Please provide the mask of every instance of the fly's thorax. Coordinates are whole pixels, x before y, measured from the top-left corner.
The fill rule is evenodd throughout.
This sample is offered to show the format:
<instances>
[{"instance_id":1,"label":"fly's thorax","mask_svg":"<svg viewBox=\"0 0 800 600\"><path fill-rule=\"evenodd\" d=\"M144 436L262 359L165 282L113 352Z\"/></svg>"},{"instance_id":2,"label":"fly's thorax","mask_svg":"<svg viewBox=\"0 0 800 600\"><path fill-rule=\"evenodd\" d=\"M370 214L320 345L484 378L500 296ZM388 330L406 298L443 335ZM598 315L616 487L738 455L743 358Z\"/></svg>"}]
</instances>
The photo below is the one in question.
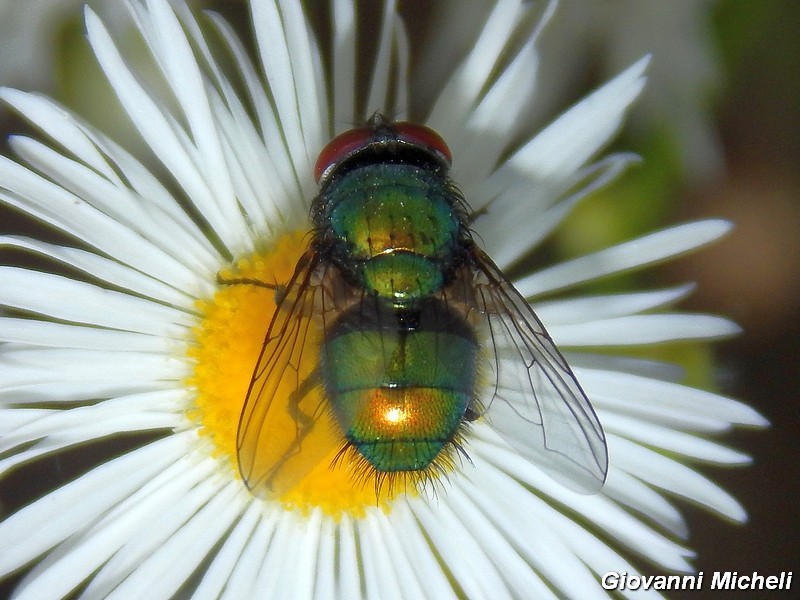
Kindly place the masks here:
<instances>
[{"instance_id":1,"label":"fly's thorax","mask_svg":"<svg viewBox=\"0 0 800 600\"><path fill-rule=\"evenodd\" d=\"M323 383L335 417L348 443L375 469L381 472L425 471L442 455L446 458L465 422L474 398L479 347L475 332L463 316L437 298L421 300L413 310L399 310L374 296L342 314L334 325L326 332L322 357Z\"/></svg>"},{"instance_id":2,"label":"fly's thorax","mask_svg":"<svg viewBox=\"0 0 800 600\"><path fill-rule=\"evenodd\" d=\"M404 305L437 292L446 282L466 235L466 227L459 196L442 171L421 165L378 163L358 166L331 180L316 200L313 210L315 223L332 260L359 286L398 305Z\"/></svg>"}]
</instances>

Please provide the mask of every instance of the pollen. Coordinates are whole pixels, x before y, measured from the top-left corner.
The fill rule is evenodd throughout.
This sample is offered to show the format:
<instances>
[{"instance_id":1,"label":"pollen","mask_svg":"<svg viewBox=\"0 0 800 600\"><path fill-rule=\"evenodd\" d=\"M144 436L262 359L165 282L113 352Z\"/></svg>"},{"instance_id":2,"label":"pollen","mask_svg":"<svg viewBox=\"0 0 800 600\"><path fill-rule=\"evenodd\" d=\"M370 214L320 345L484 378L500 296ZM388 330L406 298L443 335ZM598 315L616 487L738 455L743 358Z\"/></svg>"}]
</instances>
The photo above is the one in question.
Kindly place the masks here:
<instances>
[{"instance_id":1,"label":"pollen","mask_svg":"<svg viewBox=\"0 0 800 600\"><path fill-rule=\"evenodd\" d=\"M343 451L347 443L333 416L322 389L313 379L318 367L322 332L312 324L302 324L295 343L298 363L292 366L281 362L279 368L262 373L264 347L268 336L280 335L269 329L284 298L298 261L308 247L305 232L284 235L267 250L239 258L219 273L219 285L212 297L198 302L199 324L194 328L189 354L195 367L187 384L197 393L188 417L196 423L200 435L210 441L215 455L227 462L232 477L239 479L255 496L266 502L280 502L288 510L297 510L307 513L318 507L335 519L346 513L353 517L364 516L366 508L378 506L388 511L390 502L398 493L410 491L401 486L381 486L385 474L365 475L358 457ZM243 413L254 376L262 393L251 392L250 401L257 406ZM243 425L256 432L243 438L240 429ZM298 375L307 374L308 381L298 382ZM254 438L259 444L249 444Z\"/></svg>"}]
</instances>

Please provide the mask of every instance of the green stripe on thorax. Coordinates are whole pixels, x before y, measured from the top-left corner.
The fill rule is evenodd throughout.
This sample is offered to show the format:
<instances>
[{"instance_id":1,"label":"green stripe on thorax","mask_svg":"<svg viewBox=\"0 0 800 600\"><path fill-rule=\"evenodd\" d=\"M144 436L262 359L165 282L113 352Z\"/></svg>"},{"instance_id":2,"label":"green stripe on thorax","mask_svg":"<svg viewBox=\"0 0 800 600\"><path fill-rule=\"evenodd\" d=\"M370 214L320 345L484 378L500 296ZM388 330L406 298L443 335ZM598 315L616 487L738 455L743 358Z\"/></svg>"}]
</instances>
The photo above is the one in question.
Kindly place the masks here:
<instances>
[{"instance_id":1,"label":"green stripe on thorax","mask_svg":"<svg viewBox=\"0 0 800 600\"><path fill-rule=\"evenodd\" d=\"M324 240L332 246L331 256L357 284L399 305L436 293L442 286L464 228L458 196L446 178L425 168L412 165L384 163L359 166L329 183L319 200L324 212L321 220L329 225Z\"/></svg>"}]
</instances>

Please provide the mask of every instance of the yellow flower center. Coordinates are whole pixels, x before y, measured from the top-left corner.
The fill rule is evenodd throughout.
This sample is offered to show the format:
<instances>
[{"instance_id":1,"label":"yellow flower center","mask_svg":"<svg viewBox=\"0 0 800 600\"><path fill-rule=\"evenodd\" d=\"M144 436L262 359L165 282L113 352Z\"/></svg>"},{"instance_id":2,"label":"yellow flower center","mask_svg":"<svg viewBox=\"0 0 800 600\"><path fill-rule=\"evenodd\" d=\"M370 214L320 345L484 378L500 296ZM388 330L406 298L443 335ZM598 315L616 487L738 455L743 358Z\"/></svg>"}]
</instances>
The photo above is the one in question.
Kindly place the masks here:
<instances>
[{"instance_id":1,"label":"yellow flower center","mask_svg":"<svg viewBox=\"0 0 800 600\"><path fill-rule=\"evenodd\" d=\"M257 405L255 411L248 406L249 418L241 421L249 427L260 427L262 443L255 450L246 444L237 449L240 423L256 365L263 366L260 358L270 324L298 261L306 249L307 235L296 233L281 237L270 250L242 258L220 273L221 284L213 297L197 303L202 319L193 331L194 339L190 352L196 366L188 384L197 391L195 405L189 415L198 425L201 435L209 437L220 455L228 458L233 476L241 479L240 462L268 478L268 491L259 488L256 476L244 475L255 494L280 502L287 508L308 511L317 506L331 516L362 516L368 506L388 507L388 502L400 492L406 492L405 486L382 485L387 474L365 472L363 462L354 451L342 451L345 446L344 436L328 408L320 385L312 385L302 393L302 401L297 401L297 377L284 376L283 367L257 375L258 388L271 391L260 395L252 392L249 402ZM296 339L302 346L299 372L313 372L318 366L321 331L309 325ZM399 413L386 415L389 420L399 420L405 416Z\"/></svg>"}]
</instances>

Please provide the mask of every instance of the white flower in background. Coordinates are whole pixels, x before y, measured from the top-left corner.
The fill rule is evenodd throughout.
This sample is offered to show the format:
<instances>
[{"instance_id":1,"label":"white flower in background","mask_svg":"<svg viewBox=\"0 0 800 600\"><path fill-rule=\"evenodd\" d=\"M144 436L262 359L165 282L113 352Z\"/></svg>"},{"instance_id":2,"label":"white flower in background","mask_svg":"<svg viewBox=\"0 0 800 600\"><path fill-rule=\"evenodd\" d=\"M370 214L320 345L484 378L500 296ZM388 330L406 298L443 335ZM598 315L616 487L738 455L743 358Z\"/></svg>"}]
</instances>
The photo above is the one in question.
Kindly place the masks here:
<instances>
[{"instance_id":1,"label":"white flower in background","mask_svg":"<svg viewBox=\"0 0 800 600\"><path fill-rule=\"evenodd\" d=\"M57 48L59 30L63 28L67 20L76 17L82 5L89 5L102 16L106 24L115 30L131 24L120 4L100 0L0 0L0 84L29 89L49 90L53 88L56 64L55 55Z\"/></svg>"},{"instance_id":2,"label":"white flower in background","mask_svg":"<svg viewBox=\"0 0 800 600\"><path fill-rule=\"evenodd\" d=\"M537 312L569 359L606 429L611 465L602 493L586 497L564 488L501 442L481 420L475 421L463 446L469 456L441 481L418 491L361 489L328 465L276 500L255 499L239 478L235 452L238 418L276 293L256 286L218 285L219 271L278 283L287 281L303 249L316 155L333 134L363 120L377 108L401 119L414 91L407 88L408 46L403 24L387 2L365 107L355 101L358 38L352 2L336 0L331 7L332 59L326 62L297 2L252 1L260 69L253 64L225 21L210 17L237 71L230 80L186 6L154 0L131 3L135 20L173 97L157 98L129 69L100 20L90 9L85 15L89 40L122 105L170 179L162 184L122 148L42 96L4 88L1 98L50 137L50 146L27 136L10 139L20 163L0 158L0 199L75 239L73 247L5 234L0 245L32 251L90 279L0 266L2 362L0 384L1 472L67 448L131 432L161 432L161 438L112 459L10 515L0 526L0 576L34 565L17 588L19 598L60 598L79 588L87 598L165 597L188 589L198 598L292 597L605 597L598 578L604 571L638 571L630 560L667 571L690 571L693 552L679 542L688 532L673 499L685 498L737 522L747 517L738 502L693 468L695 464L747 465L749 458L708 438L738 425L764 426L764 419L744 404L664 379L675 372L654 363L591 353L592 348L718 338L738 329L725 319L670 311L690 287L535 302ZM582 197L620 173L631 157L619 155L595 159L644 85L645 60L640 60L522 144L510 146L535 90L537 28L525 1L498 1L466 56L420 119L442 134L454 152L453 176L479 217L473 227L487 253L505 268L541 241ZM728 223L710 220L674 227L522 277L514 283L527 298L535 298L604 276L645 266L706 244L728 231Z\"/></svg>"},{"instance_id":3,"label":"white flower in background","mask_svg":"<svg viewBox=\"0 0 800 600\"><path fill-rule=\"evenodd\" d=\"M15 0L0 0L0 84L40 89L47 89L53 84L55 65L54 56L56 41L56 31L62 19L71 14L82 4L79 0L30 0L26 2Z\"/></svg>"}]
</instances>

